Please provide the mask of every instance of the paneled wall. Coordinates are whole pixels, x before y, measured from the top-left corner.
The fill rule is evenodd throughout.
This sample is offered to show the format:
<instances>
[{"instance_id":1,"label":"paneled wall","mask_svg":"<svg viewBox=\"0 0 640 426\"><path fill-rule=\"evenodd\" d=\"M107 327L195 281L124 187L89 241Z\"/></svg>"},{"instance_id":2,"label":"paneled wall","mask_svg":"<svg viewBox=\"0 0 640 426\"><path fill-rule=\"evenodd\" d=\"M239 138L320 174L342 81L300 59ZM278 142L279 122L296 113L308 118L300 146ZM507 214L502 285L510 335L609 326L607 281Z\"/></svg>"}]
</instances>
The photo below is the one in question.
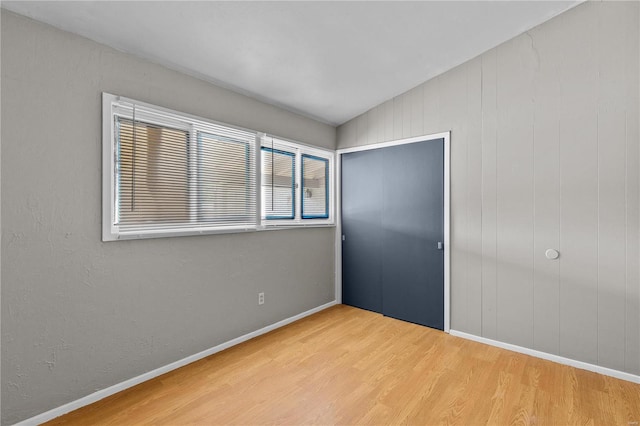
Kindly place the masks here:
<instances>
[{"instance_id":1,"label":"paneled wall","mask_svg":"<svg viewBox=\"0 0 640 426\"><path fill-rule=\"evenodd\" d=\"M372 109L338 128L338 149L451 130L452 329L640 375L639 180L639 4L635 2L587 2L519 36L450 71ZM547 260L543 252L549 247L561 251L559 260Z\"/></svg>"}]
</instances>

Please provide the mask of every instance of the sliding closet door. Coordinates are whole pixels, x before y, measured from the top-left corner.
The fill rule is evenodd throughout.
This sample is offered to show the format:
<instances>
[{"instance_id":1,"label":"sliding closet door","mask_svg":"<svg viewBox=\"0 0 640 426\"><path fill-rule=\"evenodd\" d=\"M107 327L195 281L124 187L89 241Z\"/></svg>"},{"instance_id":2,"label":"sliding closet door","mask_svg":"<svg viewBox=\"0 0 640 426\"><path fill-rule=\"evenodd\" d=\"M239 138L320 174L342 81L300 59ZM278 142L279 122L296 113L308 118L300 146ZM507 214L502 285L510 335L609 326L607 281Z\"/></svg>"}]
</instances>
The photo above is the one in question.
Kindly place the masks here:
<instances>
[{"instance_id":1,"label":"sliding closet door","mask_svg":"<svg viewBox=\"0 0 640 426\"><path fill-rule=\"evenodd\" d=\"M388 316L440 329L444 328L444 167L444 141L440 139L366 151L342 154L343 299L344 303L382 313Z\"/></svg>"},{"instance_id":2,"label":"sliding closet door","mask_svg":"<svg viewBox=\"0 0 640 426\"><path fill-rule=\"evenodd\" d=\"M444 173L443 169L444 143L439 141L430 141L384 148L382 234L382 295L384 315L440 329L444 329L444 250L437 244L444 242Z\"/></svg>"},{"instance_id":3,"label":"sliding closet door","mask_svg":"<svg viewBox=\"0 0 640 426\"><path fill-rule=\"evenodd\" d=\"M371 150L342 155L341 172L342 177L341 188L342 223L343 242L342 247L343 271L342 275L343 289L343 303L376 312L382 312L382 233L382 162L383 158L381 150Z\"/></svg>"}]
</instances>

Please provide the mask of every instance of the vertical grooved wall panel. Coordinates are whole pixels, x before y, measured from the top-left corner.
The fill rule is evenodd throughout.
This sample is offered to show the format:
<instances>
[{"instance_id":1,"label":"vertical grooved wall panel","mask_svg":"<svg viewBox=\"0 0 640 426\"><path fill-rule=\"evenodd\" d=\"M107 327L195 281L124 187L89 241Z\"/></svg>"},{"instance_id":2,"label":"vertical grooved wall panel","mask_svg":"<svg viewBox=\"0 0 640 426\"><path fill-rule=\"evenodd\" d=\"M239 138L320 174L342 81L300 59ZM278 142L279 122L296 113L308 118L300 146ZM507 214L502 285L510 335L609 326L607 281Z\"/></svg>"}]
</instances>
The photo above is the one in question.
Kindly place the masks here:
<instances>
[{"instance_id":1,"label":"vertical grooved wall panel","mask_svg":"<svg viewBox=\"0 0 640 426\"><path fill-rule=\"evenodd\" d=\"M468 128L467 137L469 142L467 146L467 154L468 158L466 191L467 217L467 279L469 304L468 321L467 328L469 332L478 335L482 335L482 198L482 144L481 105L482 87L481 58L479 57L468 63L467 72L467 112Z\"/></svg>"},{"instance_id":2,"label":"vertical grooved wall panel","mask_svg":"<svg viewBox=\"0 0 640 426\"><path fill-rule=\"evenodd\" d=\"M368 114L364 113L358 117L355 121L356 121L356 139L358 144L361 145L369 143L368 141L369 133L368 124L369 126L368 119Z\"/></svg>"},{"instance_id":3,"label":"vertical grooved wall panel","mask_svg":"<svg viewBox=\"0 0 640 426\"><path fill-rule=\"evenodd\" d=\"M554 354L559 354L559 273L560 261L549 261L544 254L547 249L559 249L560 238L559 217L560 213L559 156L559 111L561 87L557 69L562 57L559 50L554 48L561 33L561 20L553 20L542 32L539 28L530 32L532 46L535 51L549 52L538 59L538 71L534 77L534 177L534 337L533 349Z\"/></svg>"},{"instance_id":4,"label":"vertical grooved wall panel","mask_svg":"<svg viewBox=\"0 0 640 426\"><path fill-rule=\"evenodd\" d=\"M338 149L451 130L451 325L453 329L640 375L640 241L639 40L640 4L633 2L587 2L399 96L340 126L338 130ZM545 249L559 249L559 260L546 259Z\"/></svg>"},{"instance_id":5,"label":"vertical grooved wall panel","mask_svg":"<svg viewBox=\"0 0 640 426\"><path fill-rule=\"evenodd\" d=\"M497 336L499 340L531 348L533 341L533 163L533 142L531 76L535 61L534 53L530 47L530 39L526 36L514 39L497 48L497 78L499 82L497 93L497 104L512 106L498 110L497 123L497 255L500 260L497 271Z\"/></svg>"},{"instance_id":6,"label":"vertical grooved wall panel","mask_svg":"<svg viewBox=\"0 0 640 426\"><path fill-rule=\"evenodd\" d=\"M374 144L380 142L379 133L379 129L381 126L381 121L379 118L379 112L382 107L378 106L369 111L367 114L368 116L367 120L369 124L368 144Z\"/></svg>"},{"instance_id":7,"label":"vertical grooved wall panel","mask_svg":"<svg viewBox=\"0 0 640 426\"><path fill-rule=\"evenodd\" d=\"M409 136L413 137L418 136L423 134L423 118L424 120L423 111L423 84L410 91L411 116L410 123L410 132Z\"/></svg>"},{"instance_id":8,"label":"vertical grooved wall panel","mask_svg":"<svg viewBox=\"0 0 640 426\"><path fill-rule=\"evenodd\" d=\"M625 337L626 341L625 354L625 370L640 375L640 230L640 200L639 196L640 188L640 147L638 142L640 138L639 125L640 107L640 74L638 41L640 37L639 31L640 9L640 4L635 1L632 5L636 10L626 11L624 20L626 52L624 73L626 82L626 112L625 116L626 128L626 162L625 166L626 182L626 293L625 320Z\"/></svg>"},{"instance_id":9,"label":"vertical grooved wall panel","mask_svg":"<svg viewBox=\"0 0 640 426\"><path fill-rule=\"evenodd\" d=\"M399 96L402 98L402 111L401 115L402 127L402 138L407 138L411 136L412 103L413 93L415 89L410 90Z\"/></svg>"},{"instance_id":10,"label":"vertical grooved wall panel","mask_svg":"<svg viewBox=\"0 0 640 426\"><path fill-rule=\"evenodd\" d=\"M560 273L560 355L597 364L598 284L597 252L598 236L598 157L599 149L597 137L598 127L597 104L597 52L595 39L597 24L597 3L584 7L577 7L573 11L584 25L563 25L560 47L563 53L559 72L562 79L560 117L560 190L561 194L560 245L561 258Z\"/></svg>"},{"instance_id":11,"label":"vertical grooved wall panel","mask_svg":"<svg viewBox=\"0 0 640 426\"><path fill-rule=\"evenodd\" d=\"M438 91L439 87L437 78L423 84L423 130L425 134L434 134L440 132L440 112Z\"/></svg>"},{"instance_id":12,"label":"vertical grooved wall panel","mask_svg":"<svg viewBox=\"0 0 640 426\"><path fill-rule=\"evenodd\" d=\"M466 66L463 65L441 76L442 93L448 94L440 97L440 124L443 129L455 129L452 133L451 153L451 157L459 160L451 164L451 232L450 240L451 260L451 271L452 279L458 284L451 289L451 297L460 303L461 309L452 310L451 327L455 329L462 328L467 330L468 324L469 305L476 302L469 299L467 260L468 246L466 191L468 166L467 138L466 97L467 80L466 75Z\"/></svg>"},{"instance_id":13,"label":"vertical grooved wall panel","mask_svg":"<svg viewBox=\"0 0 640 426\"><path fill-rule=\"evenodd\" d=\"M625 158L626 152L626 79L619 76L619 70L624 69L625 59L625 25L615 25L624 21L625 8L623 4L615 3L606 7L600 6L598 28L611 27L611 31L605 32L599 31L598 47L599 71L598 104L598 132L597 136L599 149L598 162L598 236L598 360L601 365L619 370L625 369L625 352L618 349L625 346L626 250Z\"/></svg>"},{"instance_id":14,"label":"vertical grooved wall panel","mask_svg":"<svg viewBox=\"0 0 640 426\"><path fill-rule=\"evenodd\" d=\"M480 335L492 339L497 339L497 316L496 312L497 272L497 177L496 161L497 155L496 149L497 133L496 123L497 103L496 92L497 88L496 73L496 67L497 55L494 49L482 56L482 95L481 105L482 111L482 137L481 141L482 151L482 178L481 212L482 240L482 331Z\"/></svg>"},{"instance_id":15,"label":"vertical grooved wall panel","mask_svg":"<svg viewBox=\"0 0 640 426\"><path fill-rule=\"evenodd\" d=\"M382 116L384 131L384 136L383 141L388 141L393 139L394 125L394 103L393 99L382 104L383 108L383 116Z\"/></svg>"},{"instance_id":16,"label":"vertical grooved wall panel","mask_svg":"<svg viewBox=\"0 0 640 426\"><path fill-rule=\"evenodd\" d=\"M403 106L404 96L398 96L393 99L393 139L403 139Z\"/></svg>"}]
</instances>

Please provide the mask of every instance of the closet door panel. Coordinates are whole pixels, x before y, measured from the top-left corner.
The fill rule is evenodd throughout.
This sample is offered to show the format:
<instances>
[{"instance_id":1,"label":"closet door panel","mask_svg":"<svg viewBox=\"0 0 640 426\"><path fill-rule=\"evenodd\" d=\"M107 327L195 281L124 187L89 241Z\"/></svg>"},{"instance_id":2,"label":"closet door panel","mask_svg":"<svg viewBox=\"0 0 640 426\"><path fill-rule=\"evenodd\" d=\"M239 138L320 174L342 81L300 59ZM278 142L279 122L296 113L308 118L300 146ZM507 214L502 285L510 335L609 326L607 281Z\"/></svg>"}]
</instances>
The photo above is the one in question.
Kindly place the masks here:
<instances>
[{"instance_id":1,"label":"closet door panel","mask_svg":"<svg viewBox=\"0 0 640 426\"><path fill-rule=\"evenodd\" d=\"M383 155L382 150L376 150L356 152L342 155L341 183L342 231L342 271L343 303L376 312L382 312L382 214L382 175L381 171Z\"/></svg>"},{"instance_id":2,"label":"closet door panel","mask_svg":"<svg viewBox=\"0 0 640 426\"><path fill-rule=\"evenodd\" d=\"M444 329L444 251L438 243L444 243L444 172L443 168L444 140L437 140L396 146L384 149L382 191L382 313L388 316L440 329Z\"/></svg>"}]
</instances>

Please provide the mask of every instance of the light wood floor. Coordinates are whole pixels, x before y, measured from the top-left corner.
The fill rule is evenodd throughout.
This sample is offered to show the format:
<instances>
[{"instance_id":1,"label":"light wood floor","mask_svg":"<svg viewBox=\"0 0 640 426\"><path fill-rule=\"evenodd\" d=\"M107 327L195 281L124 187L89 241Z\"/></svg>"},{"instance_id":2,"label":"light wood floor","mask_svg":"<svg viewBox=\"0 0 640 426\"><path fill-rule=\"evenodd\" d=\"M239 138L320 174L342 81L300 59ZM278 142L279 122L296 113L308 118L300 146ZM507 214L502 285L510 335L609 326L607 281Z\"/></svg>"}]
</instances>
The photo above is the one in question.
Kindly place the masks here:
<instances>
[{"instance_id":1,"label":"light wood floor","mask_svg":"<svg viewBox=\"0 0 640 426\"><path fill-rule=\"evenodd\" d=\"M640 419L640 385L634 384L454 337L438 331L346 306L337 306L177 370L54 420L48 424L104 424L119 425L142 424L170 425L259 424L362 424L557 425L576 424L637 426Z\"/></svg>"}]
</instances>

